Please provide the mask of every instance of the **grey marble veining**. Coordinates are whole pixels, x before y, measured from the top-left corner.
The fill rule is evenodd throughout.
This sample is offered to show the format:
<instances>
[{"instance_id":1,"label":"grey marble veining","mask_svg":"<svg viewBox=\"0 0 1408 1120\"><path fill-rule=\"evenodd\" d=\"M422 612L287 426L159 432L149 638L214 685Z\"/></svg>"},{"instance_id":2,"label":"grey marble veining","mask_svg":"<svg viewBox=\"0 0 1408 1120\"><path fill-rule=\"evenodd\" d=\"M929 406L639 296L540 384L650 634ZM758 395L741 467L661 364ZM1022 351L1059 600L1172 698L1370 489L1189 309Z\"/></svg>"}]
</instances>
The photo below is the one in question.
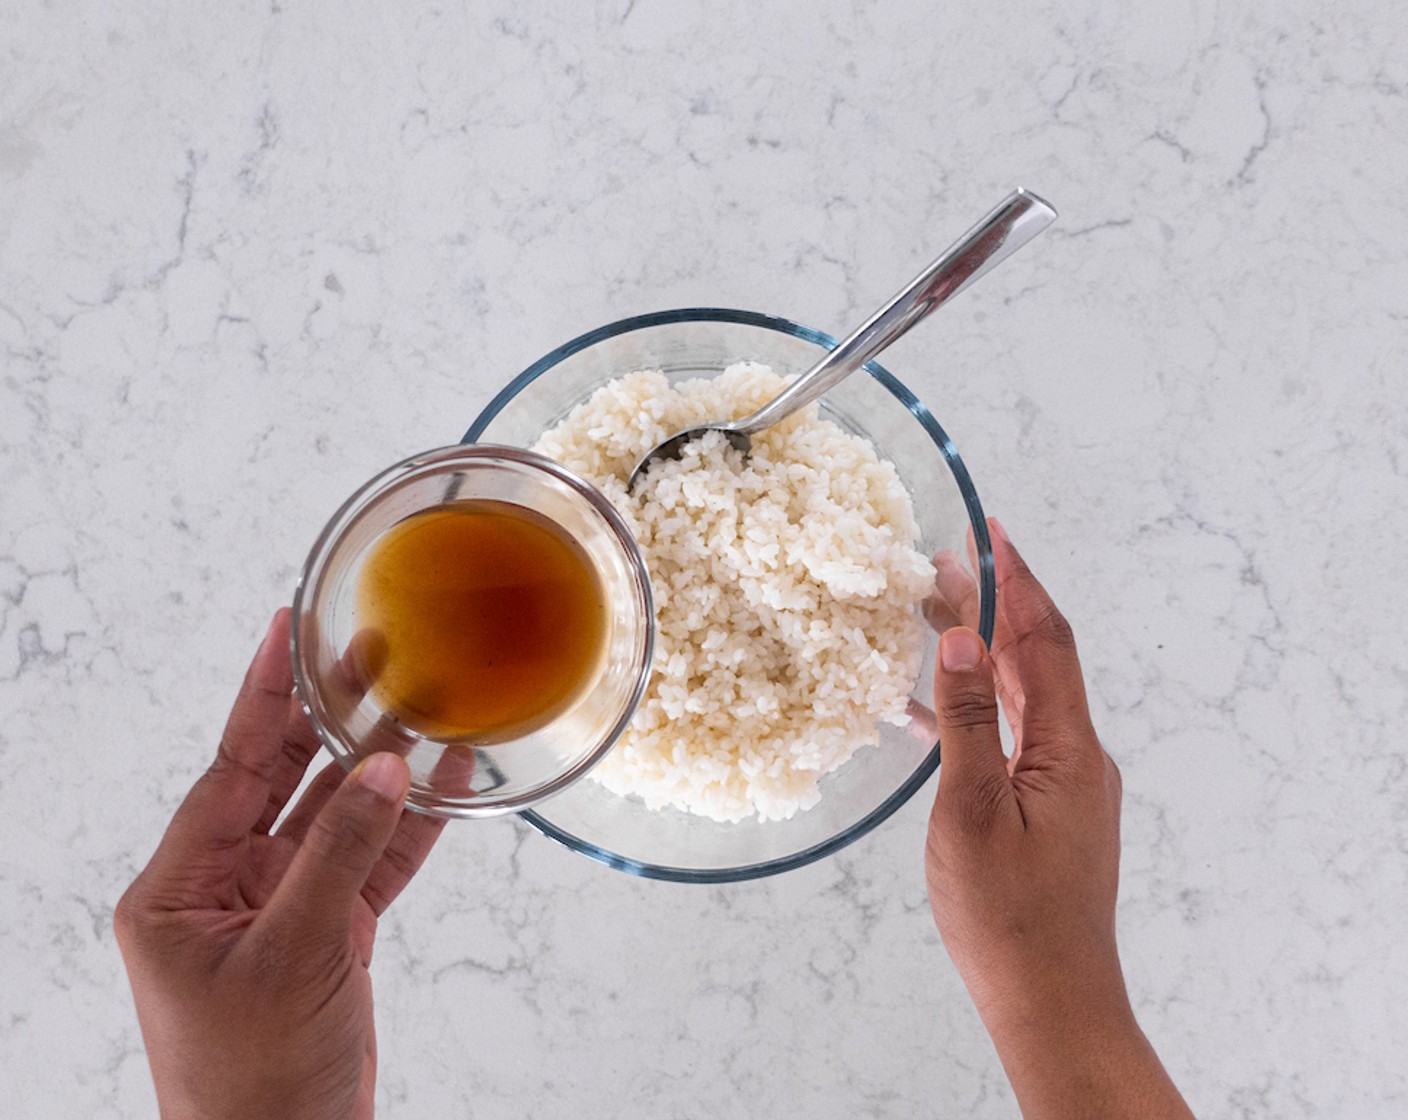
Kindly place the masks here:
<instances>
[{"instance_id":1,"label":"grey marble veining","mask_svg":"<svg viewBox=\"0 0 1408 1120\"><path fill-rule=\"evenodd\" d=\"M1062 223L895 348L885 361L933 407L963 452L988 508L1001 516L1077 627L1101 734L1126 775L1121 941L1139 1017L1199 1115L1375 1119L1408 1116L1408 951L1401 933L1408 914L1408 652L1400 574L1408 543L1408 25L1390 2L1142 5L783 3L386 4L308 0L186 5L0 2L0 849L0 1094L20 1117L150 1116L155 1102L110 925L112 907L209 753L266 617L287 599L312 535L347 492L386 462L456 438L507 378L573 334L628 314L689 304L752 308L843 331L1017 182L1053 199ZM562 851L513 820L454 827L383 926L377 957L381 1116L1015 1116L1010 1089L928 919L920 865L930 786L878 831L830 860L773 880L709 889L637 881Z\"/></svg>"}]
</instances>

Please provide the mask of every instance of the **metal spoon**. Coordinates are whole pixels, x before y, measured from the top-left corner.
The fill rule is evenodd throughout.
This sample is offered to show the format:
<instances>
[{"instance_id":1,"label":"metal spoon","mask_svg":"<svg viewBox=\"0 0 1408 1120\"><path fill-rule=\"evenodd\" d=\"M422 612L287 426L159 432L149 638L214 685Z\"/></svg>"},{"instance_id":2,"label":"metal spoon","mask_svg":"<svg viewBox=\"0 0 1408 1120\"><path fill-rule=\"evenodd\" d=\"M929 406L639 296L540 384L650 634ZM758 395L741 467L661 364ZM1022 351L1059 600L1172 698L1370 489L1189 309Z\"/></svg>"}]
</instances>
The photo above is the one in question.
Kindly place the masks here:
<instances>
[{"instance_id":1,"label":"metal spoon","mask_svg":"<svg viewBox=\"0 0 1408 1120\"><path fill-rule=\"evenodd\" d=\"M911 329L935 309L1002 262L1045 229L1057 216L1055 209L1033 193L1019 187L840 344L769 403L743 419L690 428L669 437L644 456L631 471L627 488L633 488L647 469L656 462L678 458L687 444L709 431L721 431L735 448L747 452L751 445L750 436L773 425L823 395Z\"/></svg>"}]
</instances>

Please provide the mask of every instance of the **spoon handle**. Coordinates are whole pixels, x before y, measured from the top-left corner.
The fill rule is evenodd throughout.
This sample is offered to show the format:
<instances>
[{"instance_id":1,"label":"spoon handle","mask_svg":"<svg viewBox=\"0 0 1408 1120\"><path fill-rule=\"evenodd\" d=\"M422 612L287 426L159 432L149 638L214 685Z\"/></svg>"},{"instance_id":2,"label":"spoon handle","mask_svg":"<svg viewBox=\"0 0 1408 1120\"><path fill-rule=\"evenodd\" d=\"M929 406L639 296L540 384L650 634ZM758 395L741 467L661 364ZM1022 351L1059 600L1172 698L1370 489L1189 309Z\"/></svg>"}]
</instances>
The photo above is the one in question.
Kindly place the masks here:
<instances>
[{"instance_id":1,"label":"spoon handle","mask_svg":"<svg viewBox=\"0 0 1408 1120\"><path fill-rule=\"evenodd\" d=\"M941 305L991 270L1043 231L1057 217L1055 209L1037 195L1018 187L887 303L800 378L760 410L725 427L746 435L769 427L818 398L886 348Z\"/></svg>"}]
</instances>

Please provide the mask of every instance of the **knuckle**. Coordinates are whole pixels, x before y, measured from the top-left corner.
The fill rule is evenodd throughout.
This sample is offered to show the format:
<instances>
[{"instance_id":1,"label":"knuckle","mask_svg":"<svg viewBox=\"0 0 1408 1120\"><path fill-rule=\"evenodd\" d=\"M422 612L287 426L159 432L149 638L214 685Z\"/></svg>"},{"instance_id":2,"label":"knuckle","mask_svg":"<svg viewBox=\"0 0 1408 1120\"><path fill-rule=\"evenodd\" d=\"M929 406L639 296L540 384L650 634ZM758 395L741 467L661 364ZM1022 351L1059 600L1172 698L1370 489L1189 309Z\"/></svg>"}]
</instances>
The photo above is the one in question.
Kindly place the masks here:
<instances>
[{"instance_id":1,"label":"knuckle","mask_svg":"<svg viewBox=\"0 0 1408 1120\"><path fill-rule=\"evenodd\" d=\"M1118 765L1112 757L1106 752L1102 752L1105 760L1105 771L1107 784L1115 797L1119 798L1122 793L1123 781L1122 774Z\"/></svg>"},{"instance_id":2,"label":"knuckle","mask_svg":"<svg viewBox=\"0 0 1408 1120\"><path fill-rule=\"evenodd\" d=\"M389 870L397 877L407 880L411 879L417 872L419 865L417 860L408 852L403 844L392 843L388 845L383 854L384 859Z\"/></svg>"},{"instance_id":3,"label":"knuckle","mask_svg":"<svg viewBox=\"0 0 1408 1120\"><path fill-rule=\"evenodd\" d=\"M1004 794L1003 785L999 781L986 779L968 784L954 799L950 814L959 835L969 839L981 839L989 836L995 831L1000 820Z\"/></svg>"},{"instance_id":4,"label":"knuckle","mask_svg":"<svg viewBox=\"0 0 1408 1120\"><path fill-rule=\"evenodd\" d=\"M1034 629L1048 645L1062 651L1074 651L1076 644L1074 631L1070 623L1050 599L1044 599L1037 608L1034 623Z\"/></svg>"},{"instance_id":5,"label":"knuckle","mask_svg":"<svg viewBox=\"0 0 1408 1120\"><path fill-rule=\"evenodd\" d=\"M345 982L349 964L345 942L318 936L305 929L292 929L286 926L265 930L242 945L237 999L251 1007L267 1007L269 1000L284 999L292 986L305 990L334 991Z\"/></svg>"},{"instance_id":6,"label":"knuckle","mask_svg":"<svg viewBox=\"0 0 1408 1120\"><path fill-rule=\"evenodd\" d=\"M393 841L379 857L388 870L392 881L409 881L414 875L418 867L404 849ZM394 895L380 883L376 882L377 876L373 876L363 887L362 894L375 916L384 912L393 900Z\"/></svg>"},{"instance_id":7,"label":"knuckle","mask_svg":"<svg viewBox=\"0 0 1408 1120\"><path fill-rule=\"evenodd\" d=\"M199 781L210 787L231 790L249 783L264 782L269 775L265 769L251 763L241 756L227 735L220 742L215 757Z\"/></svg>"},{"instance_id":8,"label":"knuckle","mask_svg":"<svg viewBox=\"0 0 1408 1120\"><path fill-rule=\"evenodd\" d=\"M938 711L943 726L958 729L974 728L997 723L999 712L995 695L990 692L974 689L964 689L944 696Z\"/></svg>"},{"instance_id":9,"label":"knuckle","mask_svg":"<svg viewBox=\"0 0 1408 1120\"><path fill-rule=\"evenodd\" d=\"M375 822L364 813L352 811L350 806L330 804L311 822L307 839L320 861L347 870L359 869L374 861L380 850L380 831Z\"/></svg>"},{"instance_id":10,"label":"knuckle","mask_svg":"<svg viewBox=\"0 0 1408 1120\"><path fill-rule=\"evenodd\" d=\"M123 894L115 906L113 913L113 927L119 943L132 940L141 924L141 909L138 897L138 884L134 882Z\"/></svg>"},{"instance_id":11,"label":"knuckle","mask_svg":"<svg viewBox=\"0 0 1408 1120\"><path fill-rule=\"evenodd\" d=\"M152 893L143 877L139 876L122 895L114 908L112 918L113 929L119 948L126 952L148 944L159 938L162 923L159 910L154 906Z\"/></svg>"}]
</instances>

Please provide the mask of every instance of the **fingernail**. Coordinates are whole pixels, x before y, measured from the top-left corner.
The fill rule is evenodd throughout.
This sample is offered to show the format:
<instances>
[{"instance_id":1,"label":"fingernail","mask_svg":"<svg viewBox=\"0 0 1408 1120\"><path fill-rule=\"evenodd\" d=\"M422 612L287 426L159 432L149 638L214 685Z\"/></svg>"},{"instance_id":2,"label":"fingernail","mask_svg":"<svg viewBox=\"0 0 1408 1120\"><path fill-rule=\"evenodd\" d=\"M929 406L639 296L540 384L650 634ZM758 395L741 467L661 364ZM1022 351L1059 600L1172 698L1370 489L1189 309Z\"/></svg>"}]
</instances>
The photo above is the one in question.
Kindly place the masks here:
<instances>
[{"instance_id":1,"label":"fingernail","mask_svg":"<svg viewBox=\"0 0 1408 1120\"><path fill-rule=\"evenodd\" d=\"M944 632L940 640L940 658L943 669L951 673L963 673L970 672L977 668L981 661L983 652L983 644L979 636L973 631L965 627L954 627Z\"/></svg>"},{"instance_id":2,"label":"fingernail","mask_svg":"<svg viewBox=\"0 0 1408 1120\"><path fill-rule=\"evenodd\" d=\"M989 517L988 522L990 531L996 539L1006 544L1011 545L1010 537L1001 522L995 517Z\"/></svg>"},{"instance_id":3,"label":"fingernail","mask_svg":"<svg viewBox=\"0 0 1408 1120\"><path fill-rule=\"evenodd\" d=\"M404 764L393 754L381 752L371 756L359 763L352 773L351 778L385 800L398 801L405 795L407 784Z\"/></svg>"}]
</instances>

